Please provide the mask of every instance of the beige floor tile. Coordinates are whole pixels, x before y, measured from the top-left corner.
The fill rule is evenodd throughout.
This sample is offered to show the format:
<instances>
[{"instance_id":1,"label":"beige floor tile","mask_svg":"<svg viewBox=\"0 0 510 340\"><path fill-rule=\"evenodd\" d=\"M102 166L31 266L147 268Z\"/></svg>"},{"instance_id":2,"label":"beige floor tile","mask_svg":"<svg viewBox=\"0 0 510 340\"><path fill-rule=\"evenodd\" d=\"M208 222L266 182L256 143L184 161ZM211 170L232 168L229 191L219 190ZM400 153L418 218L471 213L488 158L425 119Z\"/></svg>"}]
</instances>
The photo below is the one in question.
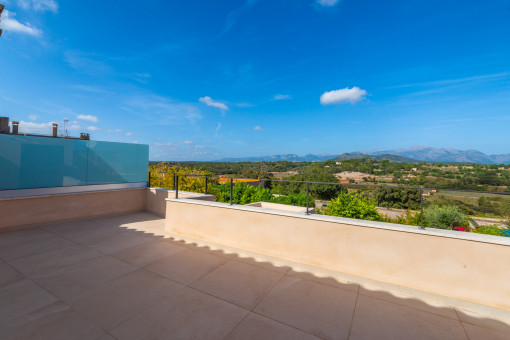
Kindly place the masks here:
<instances>
[{"instance_id":1,"label":"beige floor tile","mask_svg":"<svg viewBox=\"0 0 510 340\"><path fill-rule=\"evenodd\" d=\"M145 234L138 232L123 232L114 235L96 240L87 244L87 245L93 249L101 252L105 254L109 254L137 245L151 241L151 237Z\"/></svg>"},{"instance_id":2,"label":"beige floor tile","mask_svg":"<svg viewBox=\"0 0 510 340\"><path fill-rule=\"evenodd\" d=\"M27 241L0 247L0 258L6 262L8 262L28 256L39 254L74 245L75 243L56 235L49 233L47 233L37 238Z\"/></svg>"},{"instance_id":3,"label":"beige floor tile","mask_svg":"<svg viewBox=\"0 0 510 340\"><path fill-rule=\"evenodd\" d=\"M192 250L195 250L205 252L208 254L215 255L221 257L223 257L229 259L234 259L238 258L237 254L232 253L228 253L221 249L211 249L210 247L206 246L199 246L195 244L188 244L188 248Z\"/></svg>"},{"instance_id":4,"label":"beige floor tile","mask_svg":"<svg viewBox=\"0 0 510 340\"><path fill-rule=\"evenodd\" d=\"M133 225L139 223L165 220L160 217L149 213L141 212L143 213L138 213L123 215L116 216L105 218L98 219L97 222L108 226L116 226L114 227L120 226Z\"/></svg>"},{"instance_id":5,"label":"beige floor tile","mask_svg":"<svg viewBox=\"0 0 510 340\"><path fill-rule=\"evenodd\" d=\"M164 224L158 223L157 224L150 222L152 223L148 223L138 224L134 226L130 225L125 228L126 230L131 231L135 231L139 233L143 233L143 234L155 239L161 239L165 237L166 235L164 228Z\"/></svg>"},{"instance_id":6,"label":"beige floor tile","mask_svg":"<svg viewBox=\"0 0 510 340\"><path fill-rule=\"evenodd\" d=\"M53 233L59 234L64 236L67 234L71 234L75 231L84 231L91 229L98 228L102 225L98 221L94 220L82 220L80 221L70 222L58 223L48 226L43 227L42 229L46 230Z\"/></svg>"},{"instance_id":7,"label":"beige floor tile","mask_svg":"<svg viewBox=\"0 0 510 340\"><path fill-rule=\"evenodd\" d=\"M471 324L463 323L463 325L468 335L470 340L506 340L510 339L510 332L485 328Z\"/></svg>"},{"instance_id":8,"label":"beige floor tile","mask_svg":"<svg viewBox=\"0 0 510 340\"><path fill-rule=\"evenodd\" d=\"M142 270L137 271L116 279L108 283L89 290L66 301L71 307L103 329L110 330L122 323L141 313L166 297L169 297L181 290L183 286L168 280Z\"/></svg>"},{"instance_id":9,"label":"beige floor tile","mask_svg":"<svg viewBox=\"0 0 510 340\"><path fill-rule=\"evenodd\" d=\"M307 333L301 331L297 329L253 313L249 314L242 322L225 340L249 340L270 339L275 340L280 339L284 340L288 339L297 340L318 340L319 338Z\"/></svg>"},{"instance_id":10,"label":"beige floor tile","mask_svg":"<svg viewBox=\"0 0 510 340\"><path fill-rule=\"evenodd\" d=\"M0 289L0 318L2 326L6 326L18 318L23 316L43 307L58 301L55 297L31 281L27 280L23 280Z\"/></svg>"},{"instance_id":11,"label":"beige floor tile","mask_svg":"<svg viewBox=\"0 0 510 340\"><path fill-rule=\"evenodd\" d=\"M97 221L83 221L81 222L76 222L48 227L46 229L56 234L83 245L89 245L99 240L123 233L127 230L111 225L106 225L102 224Z\"/></svg>"},{"instance_id":12,"label":"beige floor tile","mask_svg":"<svg viewBox=\"0 0 510 340\"><path fill-rule=\"evenodd\" d=\"M145 268L150 271L171 279L177 282L187 285L193 282L226 262L227 262L227 259L219 256L209 254L205 252L188 249L156 262Z\"/></svg>"},{"instance_id":13,"label":"beige floor tile","mask_svg":"<svg viewBox=\"0 0 510 340\"><path fill-rule=\"evenodd\" d=\"M102 254L87 247L77 244L67 247L43 253L25 257L9 262L13 267L17 269L29 278L38 278L51 275L55 275L68 270L80 263L96 257L102 256Z\"/></svg>"},{"instance_id":14,"label":"beige floor tile","mask_svg":"<svg viewBox=\"0 0 510 340\"><path fill-rule=\"evenodd\" d=\"M107 256L98 257L76 264L73 268L54 275L50 275L36 279L35 281L50 292L59 298L65 300L86 290L105 283L131 272L137 270L137 268L124 262L118 260Z\"/></svg>"},{"instance_id":15,"label":"beige floor tile","mask_svg":"<svg viewBox=\"0 0 510 340\"><path fill-rule=\"evenodd\" d=\"M14 326L4 329L0 329L0 338L5 340L14 339L72 339L94 339L106 333L75 312L65 304L58 302L27 315Z\"/></svg>"},{"instance_id":16,"label":"beige floor tile","mask_svg":"<svg viewBox=\"0 0 510 340\"><path fill-rule=\"evenodd\" d=\"M427 312L431 313L436 314L458 320L457 314L453 308L449 308L438 305L434 305L420 300L414 297L404 294L393 293L377 290L367 289L363 287L360 287L360 294L376 298L382 300L406 306Z\"/></svg>"},{"instance_id":17,"label":"beige floor tile","mask_svg":"<svg viewBox=\"0 0 510 340\"><path fill-rule=\"evenodd\" d=\"M486 328L497 330L505 333L510 334L510 316L506 323L497 320L491 319L491 318L474 312L463 310L458 309L457 312L459 318L463 323L467 323ZM506 312L507 316L509 316L510 312Z\"/></svg>"},{"instance_id":18,"label":"beige floor tile","mask_svg":"<svg viewBox=\"0 0 510 340\"><path fill-rule=\"evenodd\" d=\"M265 269L257 266L235 260L227 263L219 267L193 283L192 287L227 301L248 309L252 309L269 291L280 279L284 274Z\"/></svg>"},{"instance_id":19,"label":"beige floor tile","mask_svg":"<svg viewBox=\"0 0 510 340\"><path fill-rule=\"evenodd\" d=\"M44 237L52 234L40 228L33 228L35 229L30 229L16 232L0 233L0 248L3 248L11 246L15 246L24 243L32 241Z\"/></svg>"},{"instance_id":20,"label":"beige floor tile","mask_svg":"<svg viewBox=\"0 0 510 340\"><path fill-rule=\"evenodd\" d=\"M346 339L348 334L356 299L356 293L293 277L287 276L280 281L254 310L257 313L292 326L306 332L325 339Z\"/></svg>"},{"instance_id":21,"label":"beige floor tile","mask_svg":"<svg viewBox=\"0 0 510 340\"><path fill-rule=\"evenodd\" d=\"M0 288L14 283L20 281L24 279L24 276L18 271L9 265L3 262L0 262Z\"/></svg>"},{"instance_id":22,"label":"beige floor tile","mask_svg":"<svg viewBox=\"0 0 510 340\"><path fill-rule=\"evenodd\" d=\"M142 267L174 254L187 249L185 247L179 246L159 240L154 240L138 245L110 254L113 257L138 267Z\"/></svg>"},{"instance_id":23,"label":"beige floor tile","mask_svg":"<svg viewBox=\"0 0 510 340\"><path fill-rule=\"evenodd\" d=\"M93 340L116 340L116 338L111 335L107 333L108 334L105 334Z\"/></svg>"},{"instance_id":24,"label":"beige floor tile","mask_svg":"<svg viewBox=\"0 0 510 340\"><path fill-rule=\"evenodd\" d=\"M185 288L173 297L160 301L156 305L111 331L111 334L120 339L222 339L241 321L248 311L190 288Z\"/></svg>"},{"instance_id":25,"label":"beige floor tile","mask_svg":"<svg viewBox=\"0 0 510 340\"><path fill-rule=\"evenodd\" d=\"M262 268L282 273L288 273L291 268L287 266L284 266L276 265L270 262L269 261L256 259L252 257L240 257L236 260L246 263L261 267Z\"/></svg>"},{"instance_id":26,"label":"beige floor tile","mask_svg":"<svg viewBox=\"0 0 510 340\"><path fill-rule=\"evenodd\" d=\"M359 289L359 285L354 283L345 282L341 282L334 278L328 277L320 276L316 274L307 272L302 272L291 269L287 274L287 275L323 284L336 288L344 290L351 291L357 293Z\"/></svg>"},{"instance_id":27,"label":"beige floor tile","mask_svg":"<svg viewBox=\"0 0 510 340\"><path fill-rule=\"evenodd\" d=\"M404 306L359 294L349 339L355 340L364 339L370 340L372 339L405 340L409 339L418 340L422 339L467 340L466 336L460 321Z\"/></svg>"}]
</instances>

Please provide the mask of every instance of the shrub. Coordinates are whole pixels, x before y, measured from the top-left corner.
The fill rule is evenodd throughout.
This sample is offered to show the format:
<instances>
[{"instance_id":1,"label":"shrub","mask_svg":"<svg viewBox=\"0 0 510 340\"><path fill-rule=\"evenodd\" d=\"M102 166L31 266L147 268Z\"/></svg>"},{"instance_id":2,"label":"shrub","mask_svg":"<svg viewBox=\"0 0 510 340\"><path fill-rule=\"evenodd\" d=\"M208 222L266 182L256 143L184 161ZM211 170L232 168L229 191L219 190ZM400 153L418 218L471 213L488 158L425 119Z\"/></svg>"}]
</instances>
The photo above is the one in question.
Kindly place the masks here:
<instances>
[{"instance_id":1,"label":"shrub","mask_svg":"<svg viewBox=\"0 0 510 340\"><path fill-rule=\"evenodd\" d=\"M369 195L377 201L378 206L383 207L393 208L400 209L413 209L415 210L420 209L420 201L421 199L419 190L383 187L375 189L369 192Z\"/></svg>"},{"instance_id":2,"label":"shrub","mask_svg":"<svg viewBox=\"0 0 510 340\"><path fill-rule=\"evenodd\" d=\"M269 189L265 189L248 185L244 183L239 182L234 185L232 198L234 204L247 204L262 201L270 201L272 197L271 191ZM220 185L216 186L215 195L215 201L227 203L230 202L230 183Z\"/></svg>"},{"instance_id":3,"label":"shrub","mask_svg":"<svg viewBox=\"0 0 510 340\"><path fill-rule=\"evenodd\" d=\"M237 182L233 188L232 199L234 204L248 204L258 202L269 202L306 207L306 193L301 193L285 196L274 197L269 189L265 189L248 185L245 183ZM212 191L215 195L215 201L219 202L228 203L230 202L230 183L215 186ZM310 195L309 200L309 206L314 207L314 200Z\"/></svg>"},{"instance_id":4,"label":"shrub","mask_svg":"<svg viewBox=\"0 0 510 340\"><path fill-rule=\"evenodd\" d=\"M485 234L497 236L503 236L503 230L499 229L498 227L492 226L481 226L472 231L475 233L484 234Z\"/></svg>"},{"instance_id":5,"label":"shrub","mask_svg":"<svg viewBox=\"0 0 510 340\"><path fill-rule=\"evenodd\" d=\"M324 209L324 213L327 215L337 216L376 221L382 221L383 219L376 209L376 205L375 201L361 194L341 193L338 197L332 200L330 204Z\"/></svg>"},{"instance_id":6,"label":"shrub","mask_svg":"<svg viewBox=\"0 0 510 340\"><path fill-rule=\"evenodd\" d=\"M299 193L293 195L283 196L273 197L271 198L271 202L276 203L289 205L306 207L306 193ZM313 207L314 205L314 199L313 199L310 194L309 199L309 207Z\"/></svg>"},{"instance_id":7,"label":"shrub","mask_svg":"<svg viewBox=\"0 0 510 340\"><path fill-rule=\"evenodd\" d=\"M387 217L382 218L385 222L392 223L408 225L419 226L421 225L421 215L420 213L416 213L410 212L412 211L408 209L403 215L399 216L395 219L394 219Z\"/></svg>"},{"instance_id":8,"label":"shrub","mask_svg":"<svg viewBox=\"0 0 510 340\"><path fill-rule=\"evenodd\" d=\"M452 230L456 227L464 227L468 226L468 220L467 216L460 211L457 206L444 206L432 205L427 208L424 213L424 220L427 227L442 229L448 229Z\"/></svg>"}]
</instances>

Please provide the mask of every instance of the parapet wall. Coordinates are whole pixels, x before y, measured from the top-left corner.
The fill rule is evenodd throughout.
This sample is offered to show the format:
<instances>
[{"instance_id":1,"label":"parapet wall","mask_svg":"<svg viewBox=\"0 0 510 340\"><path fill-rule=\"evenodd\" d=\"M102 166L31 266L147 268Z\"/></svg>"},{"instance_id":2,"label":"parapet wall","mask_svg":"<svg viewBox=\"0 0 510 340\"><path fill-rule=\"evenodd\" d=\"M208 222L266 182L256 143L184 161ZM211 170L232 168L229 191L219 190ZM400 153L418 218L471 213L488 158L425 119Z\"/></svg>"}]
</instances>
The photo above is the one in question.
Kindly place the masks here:
<instances>
[{"instance_id":1,"label":"parapet wall","mask_svg":"<svg viewBox=\"0 0 510 340\"><path fill-rule=\"evenodd\" d=\"M317 267L375 280L498 308L510 310L510 282L506 268L510 267L510 242L506 238L433 229L421 230L415 227L326 216L311 215L289 212L278 212L269 209L241 206L231 206L221 203L168 199L166 209L166 231L173 235L200 240Z\"/></svg>"},{"instance_id":2,"label":"parapet wall","mask_svg":"<svg viewBox=\"0 0 510 340\"><path fill-rule=\"evenodd\" d=\"M110 190L80 193L64 194L15 198L0 199L0 232L38 225L42 225L54 222L113 215L145 211L147 204L147 199L146 188L138 188L140 189L117 190Z\"/></svg>"},{"instance_id":3,"label":"parapet wall","mask_svg":"<svg viewBox=\"0 0 510 340\"><path fill-rule=\"evenodd\" d=\"M147 188L147 206L146 210L151 213L155 214L164 218L166 214L166 198L175 198L175 190L156 188L150 187L152 188ZM208 201L214 201L214 195L207 195L189 192L179 191L177 196L180 198L185 198Z\"/></svg>"}]
</instances>

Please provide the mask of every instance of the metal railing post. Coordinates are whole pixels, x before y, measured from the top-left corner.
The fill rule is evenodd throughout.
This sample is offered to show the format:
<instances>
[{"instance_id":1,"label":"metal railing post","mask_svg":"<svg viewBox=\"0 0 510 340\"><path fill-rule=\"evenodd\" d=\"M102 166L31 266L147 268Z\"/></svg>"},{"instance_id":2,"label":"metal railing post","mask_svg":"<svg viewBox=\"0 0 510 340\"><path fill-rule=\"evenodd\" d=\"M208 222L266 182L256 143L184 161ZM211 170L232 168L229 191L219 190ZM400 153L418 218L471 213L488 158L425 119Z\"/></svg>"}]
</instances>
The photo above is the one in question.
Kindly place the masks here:
<instances>
[{"instance_id":1,"label":"metal railing post","mask_svg":"<svg viewBox=\"0 0 510 340\"><path fill-rule=\"evenodd\" d=\"M178 193L179 187L178 189L179 176L174 174L175 178L174 184L175 188L175 198L178 199Z\"/></svg>"},{"instance_id":2,"label":"metal railing post","mask_svg":"<svg viewBox=\"0 0 510 340\"><path fill-rule=\"evenodd\" d=\"M176 175L174 172L173 177L173 189L176 190Z\"/></svg>"},{"instance_id":3,"label":"metal railing post","mask_svg":"<svg viewBox=\"0 0 510 340\"><path fill-rule=\"evenodd\" d=\"M149 175L148 182L148 187L151 187L151 173L149 170L149 174L148 172Z\"/></svg>"},{"instance_id":4,"label":"metal railing post","mask_svg":"<svg viewBox=\"0 0 510 340\"><path fill-rule=\"evenodd\" d=\"M230 205L233 205L233 178L231 178L230 181Z\"/></svg>"},{"instance_id":5,"label":"metal railing post","mask_svg":"<svg viewBox=\"0 0 510 340\"><path fill-rule=\"evenodd\" d=\"M205 179L205 195L209 194L208 193L208 178L206 174Z\"/></svg>"},{"instance_id":6,"label":"metal railing post","mask_svg":"<svg viewBox=\"0 0 510 340\"><path fill-rule=\"evenodd\" d=\"M421 220L420 229L425 229L423 223L423 190L420 190L420 200L421 216L420 214Z\"/></svg>"},{"instance_id":7,"label":"metal railing post","mask_svg":"<svg viewBox=\"0 0 510 340\"><path fill-rule=\"evenodd\" d=\"M308 216L309 212L309 182L307 182L306 185L306 213Z\"/></svg>"}]
</instances>

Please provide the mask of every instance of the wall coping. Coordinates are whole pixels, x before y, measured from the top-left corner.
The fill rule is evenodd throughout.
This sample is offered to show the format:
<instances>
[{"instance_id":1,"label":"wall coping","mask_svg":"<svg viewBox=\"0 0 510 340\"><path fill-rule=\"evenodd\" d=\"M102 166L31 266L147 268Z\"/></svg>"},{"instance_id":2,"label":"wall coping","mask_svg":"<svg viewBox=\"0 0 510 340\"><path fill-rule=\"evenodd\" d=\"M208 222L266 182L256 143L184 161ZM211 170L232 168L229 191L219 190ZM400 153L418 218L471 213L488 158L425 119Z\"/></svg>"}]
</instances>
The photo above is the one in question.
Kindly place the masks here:
<instances>
[{"instance_id":1,"label":"wall coping","mask_svg":"<svg viewBox=\"0 0 510 340\"><path fill-rule=\"evenodd\" d=\"M179 195L182 194L187 196L185 197L181 197L177 200L184 199L190 199L199 198L210 197L214 197L214 195L209 194L205 194L193 192L191 192L179 190ZM175 190L171 189L167 189L155 187L148 187L147 189L151 190L164 191L168 192L175 193ZM164 200L167 200L172 198L168 198Z\"/></svg>"},{"instance_id":2,"label":"wall coping","mask_svg":"<svg viewBox=\"0 0 510 340\"><path fill-rule=\"evenodd\" d=\"M194 200L189 200L189 196L181 199L169 198L164 199L167 201L187 204L204 205L219 208L236 210L283 216L295 218L307 219L313 221L318 221L352 225L356 226L419 234L430 236L442 237L449 238L507 246L510 246L510 238L490 235L471 233L456 231L431 228L421 229L416 226L405 225L382 222L361 220L349 218L323 215L299 213L273 209L257 207L252 207L244 205L231 205L227 203L214 202Z\"/></svg>"},{"instance_id":3,"label":"wall coping","mask_svg":"<svg viewBox=\"0 0 510 340\"><path fill-rule=\"evenodd\" d=\"M50 196L74 194L88 193L108 191L123 190L146 188L148 184L145 182L137 182L133 183L118 183L114 184L92 185L60 187L42 188L24 189L8 190L0 190L0 200L20 199L27 198Z\"/></svg>"}]
</instances>

